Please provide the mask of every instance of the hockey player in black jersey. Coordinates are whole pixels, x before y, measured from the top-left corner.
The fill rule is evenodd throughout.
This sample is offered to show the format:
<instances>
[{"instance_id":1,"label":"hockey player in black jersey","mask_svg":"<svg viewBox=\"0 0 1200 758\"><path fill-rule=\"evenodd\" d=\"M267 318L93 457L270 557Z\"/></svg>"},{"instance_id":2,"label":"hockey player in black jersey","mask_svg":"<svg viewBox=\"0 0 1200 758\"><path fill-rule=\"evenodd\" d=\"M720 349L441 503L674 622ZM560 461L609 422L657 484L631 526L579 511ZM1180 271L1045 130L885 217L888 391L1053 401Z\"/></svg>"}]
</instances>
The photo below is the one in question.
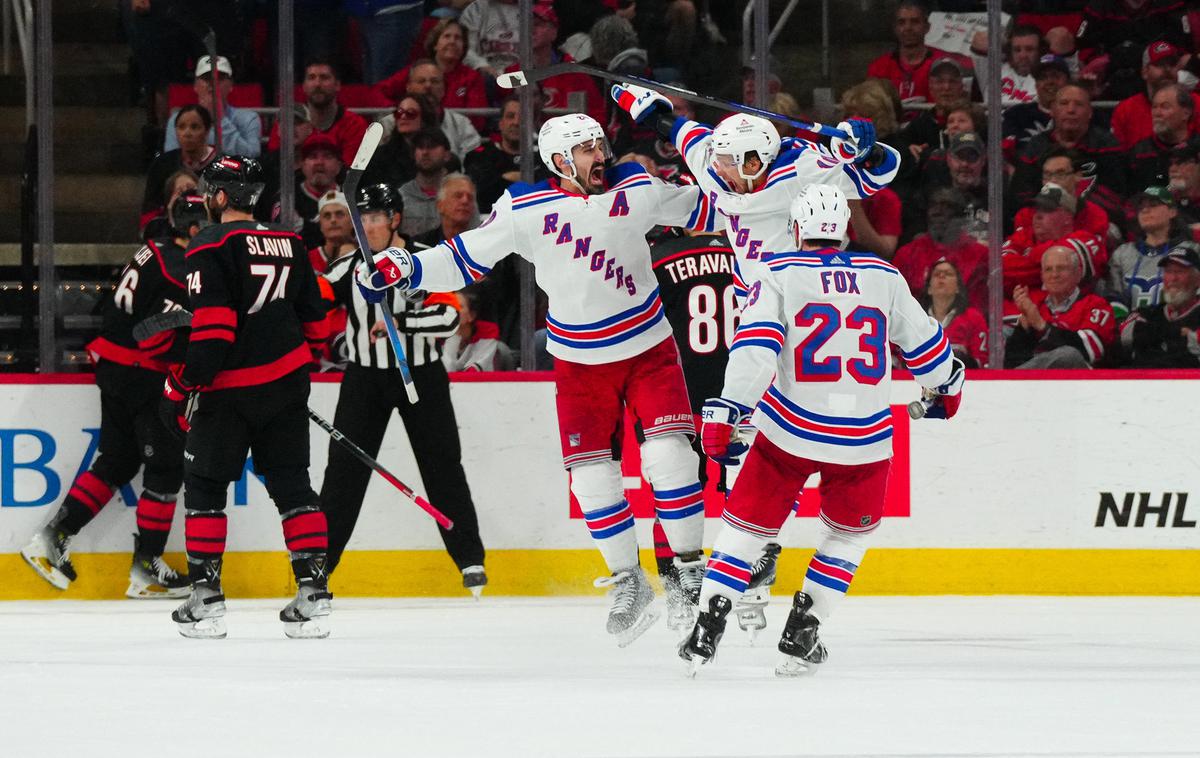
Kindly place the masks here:
<instances>
[{"instance_id":1,"label":"hockey player in black jersey","mask_svg":"<svg viewBox=\"0 0 1200 758\"><path fill-rule=\"evenodd\" d=\"M193 194L178 197L167 213L173 235L149 240L124 267L112 298L105 304L102 331L88 346L101 399L101 422L97 457L90 468L78 476L49 524L37 532L22 551L22 556L46 581L65 591L77 575L70 559L70 540L111 501L114 492L143 470L143 489L137 501L133 561L126 595L135 598L187 596L189 582L162 559L183 477L183 444L164 428L157 417L158 398L169 366L182 360L185 339L168 330L139 343L132 336L133 326L150 315L180 308L185 301L184 249L192 236L209 223L203 198Z\"/></svg>"},{"instance_id":2,"label":"hockey player in black jersey","mask_svg":"<svg viewBox=\"0 0 1200 758\"><path fill-rule=\"evenodd\" d=\"M718 396L723 386L725 369L739 314L734 294L735 255L724 234L685 232L681 236L664 238L651 247L652 260L666 316L672 327L694 413L699 418L705 398ZM775 576L775 564L780 551L779 544L769 543L763 556L753 565L750 586L734 609L739 625L753 637L766 625L764 611ZM657 520L653 528L656 558L660 577L664 583L669 606L668 627L682 629L692 622L676 596L678 582L674 578L673 553ZM700 453L700 481L706 482L707 457ZM700 452L698 436L692 445Z\"/></svg>"},{"instance_id":3,"label":"hockey player in black jersey","mask_svg":"<svg viewBox=\"0 0 1200 758\"><path fill-rule=\"evenodd\" d=\"M355 266L362 260L358 250L333 262L325 276L330 281L336 302L347 307L346 339L349 359L339 393L333 424L374 457L378 452L394 410L401 417L431 503L454 520L453 530L439 530L448 553L462 576L463 586L478 598L488 580L484 568L485 549L480 537L477 517L461 460L461 446L446 371L441 359L441 342L456 332L460 320L454 293L409 297L398 294L390 302L420 400L415 404L408 402L396 362L384 333L384 304L369 305L353 283ZM331 443L320 501L329 521L330 571L338 565L359 517L371 472L341 446ZM376 251L404 243L397 239L397 192L388 184L377 184L361 188L355 201L361 213L368 244Z\"/></svg>"},{"instance_id":4,"label":"hockey player in black jersey","mask_svg":"<svg viewBox=\"0 0 1200 758\"><path fill-rule=\"evenodd\" d=\"M314 353L324 339L326 311L301 237L278 226L256 222L251 214L266 181L260 164L253 159L224 155L215 160L202 171L201 188L216 223L194 237L186 253L186 283L193 317L185 364L168 373L159 410L165 421L187 432L184 468L185 537L192 590L189 598L171 615L183 637L224 638L225 630L221 572L227 529L225 510L228 484L241 476L248 452L282 518L284 536L298 588L297 596L279 613L287 637L326 637L331 606L326 577L327 528L317 498L308 481L309 437L307 406Z\"/></svg>"}]
</instances>

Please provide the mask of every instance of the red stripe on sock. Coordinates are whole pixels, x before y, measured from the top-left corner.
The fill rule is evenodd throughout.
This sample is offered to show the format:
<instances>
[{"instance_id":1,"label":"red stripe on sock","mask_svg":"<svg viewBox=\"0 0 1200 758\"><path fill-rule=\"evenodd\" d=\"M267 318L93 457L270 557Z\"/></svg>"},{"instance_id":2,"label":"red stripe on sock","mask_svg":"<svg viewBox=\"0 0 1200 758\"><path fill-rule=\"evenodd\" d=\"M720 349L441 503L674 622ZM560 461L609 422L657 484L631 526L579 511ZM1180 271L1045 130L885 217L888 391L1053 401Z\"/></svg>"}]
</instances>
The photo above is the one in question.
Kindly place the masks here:
<instances>
[{"instance_id":1,"label":"red stripe on sock","mask_svg":"<svg viewBox=\"0 0 1200 758\"><path fill-rule=\"evenodd\" d=\"M136 519L139 529L155 531L169 531L172 523L176 505L175 501L165 502L144 496L138 499L136 510Z\"/></svg>"},{"instance_id":2,"label":"red stripe on sock","mask_svg":"<svg viewBox=\"0 0 1200 758\"><path fill-rule=\"evenodd\" d=\"M75 480L67 496L71 497L84 504L95 516L113 496L113 489L101 479L90 471L86 471Z\"/></svg>"},{"instance_id":3,"label":"red stripe on sock","mask_svg":"<svg viewBox=\"0 0 1200 758\"><path fill-rule=\"evenodd\" d=\"M291 516L283 521L283 527L285 542L289 551L312 550L326 550L328 545L326 514L320 511L310 511Z\"/></svg>"},{"instance_id":4,"label":"red stripe on sock","mask_svg":"<svg viewBox=\"0 0 1200 758\"><path fill-rule=\"evenodd\" d=\"M193 515L189 514L185 521L185 537L186 549L189 554L220 555L224 553L227 534L227 520L223 513L215 514Z\"/></svg>"},{"instance_id":5,"label":"red stripe on sock","mask_svg":"<svg viewBox=\"0 0 1200 758\"><path fill-rule=\"evenodd\" d=\"M665 558L673 558L675 554L670 545L664 530L660 522L656 520L653 523L652 532L652 536L654 548L654 554L656 559Z\"/></svg>"}]
</instances>

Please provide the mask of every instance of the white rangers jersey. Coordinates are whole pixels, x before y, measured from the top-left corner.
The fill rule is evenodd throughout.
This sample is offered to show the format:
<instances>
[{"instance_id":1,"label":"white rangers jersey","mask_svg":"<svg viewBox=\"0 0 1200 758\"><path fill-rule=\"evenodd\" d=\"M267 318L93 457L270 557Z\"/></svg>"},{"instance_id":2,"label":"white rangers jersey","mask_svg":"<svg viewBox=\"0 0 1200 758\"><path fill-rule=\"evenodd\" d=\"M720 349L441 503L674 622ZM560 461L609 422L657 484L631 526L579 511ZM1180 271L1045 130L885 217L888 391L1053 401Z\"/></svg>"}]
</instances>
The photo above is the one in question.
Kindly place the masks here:
<instances>
[{"instance_id":1,"label":"white rangers jersey","mask_svg":"<svg viewBox=\"0 0 1200 758\"><path fill-rule=\"evenodd\" d=\"M706 195L695 186L677 187L652 178L638 163L623 163L606 171L607 193L589 196L568 192L555 179L535 185L514 184L495 202L491 215L483 225L415 255L410 287L432 291L455 291L484 277L499 260L514 252L535 264L537 284L548 294L547 349L556 358L583 364L609 363L636 356L673 336L665 316L645 234L656 225L681 226L712 231L715 216Z\"/></svg>"},{"instance_id":2,"label":"white rangers jersey","mask_svg":"<svg viewBox=\"0 0 1200 758\"><path fill-rule=\"evenodd\" d=\"M952 349L940 326L918 305L898 269L872 254L826 249L808 252L772 253L765 263L771 274L752 292L731 347L723 397L756 408L752 423L772 442L793 455L813 460L856 465L885 459L891 456L890 343L896 344L915 379L925 387L936 387L949 380L952 369Z\"/></svg>"},{"instance_id":3,"label":"white rangers jersey","mask_svg":"<svg viewBox=\"0 0 1200 758\"><path fill-rule=\"evenodd\" d=\"M779 154L766 173L766 179L752 193L740 194L731 190L712 168L713 158L710 152L712 127L678 117L672 130L672 140L699 184L725 221L727 235L736 256L735 290L739 301L744 303L747 289L761 276L763 255L769 252L792 250L795 246L788 229L791 203L809 184L822 183L836 185L851 199L870 197L892 181L900 167L900 156L893 148L881 144L887 157L880 165L869 168L838 162L823 145L791 137L783 140Z\"/></svg>"}]
</instances>

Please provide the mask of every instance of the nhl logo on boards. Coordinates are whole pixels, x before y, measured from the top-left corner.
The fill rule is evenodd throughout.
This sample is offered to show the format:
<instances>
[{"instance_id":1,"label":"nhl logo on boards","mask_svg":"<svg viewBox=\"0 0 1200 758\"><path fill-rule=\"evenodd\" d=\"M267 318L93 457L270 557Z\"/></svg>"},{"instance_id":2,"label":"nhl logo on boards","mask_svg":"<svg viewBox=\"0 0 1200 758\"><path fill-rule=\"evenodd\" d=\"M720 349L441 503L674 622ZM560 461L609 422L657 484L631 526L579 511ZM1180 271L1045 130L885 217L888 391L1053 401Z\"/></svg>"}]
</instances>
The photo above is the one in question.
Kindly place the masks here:
<instances>
[{"instance_id":1,"label":"nhl logo on boards","mask_svg":"<svg viewBox=\"0 0 1200 758\"><path fill-rule=\"evenodd\" d=\"M568 437L568 442L570 447L579 447L581 442L580 434L569 434Z\"/></svg>"}]
</instances>

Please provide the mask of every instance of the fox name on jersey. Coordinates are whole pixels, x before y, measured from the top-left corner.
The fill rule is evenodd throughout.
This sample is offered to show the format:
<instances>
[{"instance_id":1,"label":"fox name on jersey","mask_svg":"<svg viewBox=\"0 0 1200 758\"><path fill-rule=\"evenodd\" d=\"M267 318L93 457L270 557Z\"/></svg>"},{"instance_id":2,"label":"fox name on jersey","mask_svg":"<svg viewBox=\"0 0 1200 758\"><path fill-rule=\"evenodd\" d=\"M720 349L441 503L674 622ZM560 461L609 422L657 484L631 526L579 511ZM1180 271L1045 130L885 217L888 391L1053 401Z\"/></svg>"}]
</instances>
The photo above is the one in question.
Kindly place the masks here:
<instances>
[{"instance_id":1,"label":"fox name on jersey","mask_svg":"<svg viewBox=\"0 0 1200 758\"><path fill-rule=\"evenodd\" d=\"M589 195L566 191L556 178L534 185L516 184L504 191L484 225L414 255L409 287L437 292L458 290L488 274L494 264L514 251L535 265L536 281L550 299L547 317L548 351L557 358L583 364L611 363L640 354L670 337L645 235L655 225L681 226L712 231L714 215L709 199L696 186L672 186L650 176L638 163L623 163L605 171L606 193Z\"/></svg>"},{"instance_id":2,"label":"fox name on jersey","mask_svg":"<svg viewBox=\"0 0 1200 758\"><path fill-rule=\"evenodd\" d=\"M712 167L712 128L678 116L672 128L671 138L713 206L724 219L729 239L737 257L738 273L736 280L738 298L744 301L749 286L764 274L763 257L767 253L794 249L788 233L789 209L793 199L812 183L832 184L840 188L849 198L868 198L891 182L900 167L899 153L881 143L885 158L876 165L870 165L840 162L822 145L800 139L789 138L782 141L779 154L766 170L761 184L748 193L735 193Z\"/></svg>"},{"instance_id":3,"label":"fox name on jersey","mask_svg":"<svg viewBox=\"0 0 1200 758\"><path fill-rule=\"evenodd\" d=\"M766 257L771 276L761 282L744 311L731 351L723 396L755 409L753 424L774 444L793 455L817 461L857 464L887 459L891 454L890 368L889 342L896 344L915 379L925 387L939 387L951 377L953 355L945 333L912 296L898 269L872 254L826 248L812 251L776 253Z\"/></svg>"}]
</instances>

